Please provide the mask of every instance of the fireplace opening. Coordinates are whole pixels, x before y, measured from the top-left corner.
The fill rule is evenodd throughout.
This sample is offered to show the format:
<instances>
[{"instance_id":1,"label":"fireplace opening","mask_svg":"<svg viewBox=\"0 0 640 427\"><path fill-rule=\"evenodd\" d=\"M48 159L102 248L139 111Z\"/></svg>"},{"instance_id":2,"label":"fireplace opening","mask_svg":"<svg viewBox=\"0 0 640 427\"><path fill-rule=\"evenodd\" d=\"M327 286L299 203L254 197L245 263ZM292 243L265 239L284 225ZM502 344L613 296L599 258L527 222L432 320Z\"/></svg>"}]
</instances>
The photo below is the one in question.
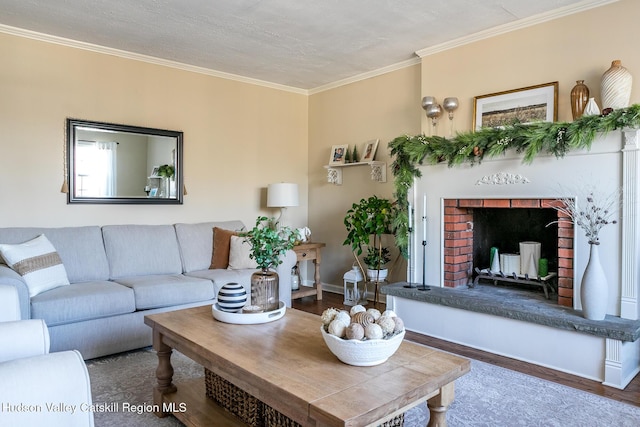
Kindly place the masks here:
<instances>
[{"instance_id":1,"label":"fireplace opening","mask_svg":"<svg viewBox=\"0 0 640 427\"><path fill-rule=\"evenodd\" d=\"M444 287L455 287L472 284L477 271L490 268L491 247L496 247L500 254L518 254L520 250L520 242L540 242L540 257L547 259L549 272L554 272L553 282L558 293L553 296L561 306L573 307L573 225L566 221L555 223L561 214L551 207L555 203L560 203L555 199L444 199Z\"/></svg>"},{"instance_id":2,"label":"fireplace opening","mask_svg":"<svg viewBox=\"0 0 640 427\"><path fill-rule=\"evenodd\" d=\"M499 254L519 254L520 250L519 243L531 241L541 243L541 250L540 257L548 260L548 271L557 271L557 255L558 229L557 224L550 224L557 220L556 210L549 208L529 209L475 208L473 212L473 266L481 269L490 268L491 247L497 248ZM504 273L513 273L503 268Z\"/></svg>"}]
</instances>

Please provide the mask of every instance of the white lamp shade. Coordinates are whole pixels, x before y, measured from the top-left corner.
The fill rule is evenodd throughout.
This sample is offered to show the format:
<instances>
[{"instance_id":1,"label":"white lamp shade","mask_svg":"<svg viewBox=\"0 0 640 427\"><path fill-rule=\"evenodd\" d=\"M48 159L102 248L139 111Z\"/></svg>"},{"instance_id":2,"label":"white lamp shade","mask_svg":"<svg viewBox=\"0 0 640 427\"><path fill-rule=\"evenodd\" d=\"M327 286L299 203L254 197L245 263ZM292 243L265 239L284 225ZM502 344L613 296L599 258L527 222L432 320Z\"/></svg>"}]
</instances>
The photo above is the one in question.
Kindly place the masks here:
<instances>
[{"instance_id":1,"label":"white lamp shade","mask_svg":"<svg viewBox=\"0 0 640 427\"><path fill-rule=\"evenodd\" d=\"M298 190L298 185L294 183L276 183L274 184L269 184L267 198L267 207L290 207L299 205Z\"/></svg>"}]
</instances>

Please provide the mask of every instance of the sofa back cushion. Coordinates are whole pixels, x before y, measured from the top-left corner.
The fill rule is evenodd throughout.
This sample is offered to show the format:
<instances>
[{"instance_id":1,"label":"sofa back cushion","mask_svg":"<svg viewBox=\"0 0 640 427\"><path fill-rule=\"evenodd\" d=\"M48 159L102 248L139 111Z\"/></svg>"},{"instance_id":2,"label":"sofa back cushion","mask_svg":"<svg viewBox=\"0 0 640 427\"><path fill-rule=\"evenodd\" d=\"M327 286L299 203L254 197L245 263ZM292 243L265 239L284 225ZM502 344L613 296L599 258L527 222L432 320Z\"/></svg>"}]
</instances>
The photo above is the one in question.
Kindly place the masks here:
<instances>
[{"instance_id":1,"label":"sofa back cushion","mask_svg":"<svg viewBox=\"0 0 640 427\"><path fill-rule=\"evenodd\" d=\"M241 230L245 228L244 224L240 221L236 220L232 221L208 222L189 224L180 223L175 225L175 229L181 252L184 273L208 269L212 263L213 245L213 228L216 227L228 230Z\"/></svg>"},{"instance_id":2,"label":"sofa back cushion","mask_svg":"<svg viewBox=\"0 0 640 427\"><path fill-rule=\"evenodd\" d=\"M32 240L43 233L53 246L63 262L70 283L105 280L109 279L109 269L100 227L96 226L81 227L46 228L34 227L22 227L0 228L0 243L17 244Z\"/></svg>"},{"instance_id":3,"label":"sofa back cushion","mask_svg":"<svg viewBox=\"0 0 640 427\"><path fill-rule=\"evenodd\" d=\"M110 278L115 279L123 277L158 274L178 274L182 272L180 253L173 225L111 225L102 227L102 231L110 270Z\"/></svg>"}]
</instances>

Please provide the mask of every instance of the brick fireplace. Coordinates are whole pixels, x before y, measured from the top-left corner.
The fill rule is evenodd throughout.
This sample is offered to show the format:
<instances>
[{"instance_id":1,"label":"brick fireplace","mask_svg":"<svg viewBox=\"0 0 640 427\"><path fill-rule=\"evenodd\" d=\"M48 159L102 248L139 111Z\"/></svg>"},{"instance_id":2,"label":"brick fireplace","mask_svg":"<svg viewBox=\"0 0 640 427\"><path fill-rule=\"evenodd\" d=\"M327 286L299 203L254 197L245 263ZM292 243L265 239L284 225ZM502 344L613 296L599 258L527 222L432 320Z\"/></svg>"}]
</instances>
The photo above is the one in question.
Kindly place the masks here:
<instances>
[{"instance_id":1,"label":"brick fireplace","mask_svg":"<svg viewBox=\"0 0 640 427\"><path fill-rule=\"evenodd\" d=\"M562 220L564 215L552 209L552 204L561 203L556 199L501 199L487 198L483 199L467 198L459 199L444 199L443 226L444 233L443 238L443 283L445 287L456 287L469 284L472 280L474 267L487 267L474 265L474 225L476 221L473 213L483 209L551 209L555 220ZM558 287L557 300L558 304L569 307L573 307L574 283L574 267L573 263L574 231L572 222L560 221L553 226L558 228L554 239L557 246L550 252L554 257L550 261L557 273L557 283Z\"/></svg>"}]
</instances>

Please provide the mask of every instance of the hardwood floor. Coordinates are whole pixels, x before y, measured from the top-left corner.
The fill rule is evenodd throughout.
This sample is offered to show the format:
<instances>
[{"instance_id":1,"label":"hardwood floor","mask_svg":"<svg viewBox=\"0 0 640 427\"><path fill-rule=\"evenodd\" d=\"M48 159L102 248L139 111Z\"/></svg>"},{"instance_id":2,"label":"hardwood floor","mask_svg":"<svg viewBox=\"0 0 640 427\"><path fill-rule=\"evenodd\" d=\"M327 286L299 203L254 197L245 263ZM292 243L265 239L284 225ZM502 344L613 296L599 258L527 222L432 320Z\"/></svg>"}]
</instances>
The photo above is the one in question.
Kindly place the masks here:
<instances>
[{"instance_id":1,"label":"hardwood floor","mask_svg":"<svg viewBox=\"0 0 640 427\"><path fill-rule=\"evenodd\" d=\"M456 354L481 361L557 383L637 406L640 406L640 375L636 376L624 390L620 390L605 386L598 382L520 361L434 338L420 334L407 331L406 339ZM323 300L318 301L313 297L307 297L293 301L292 306L294 308L320 315L326 309L332 307L349 309L350 307L343 305L343 295L324 291ZM384 311L384 304L380 302L376 308ZM371 307L372 303L367 306Z\"/></svg>"}]
</instances>

